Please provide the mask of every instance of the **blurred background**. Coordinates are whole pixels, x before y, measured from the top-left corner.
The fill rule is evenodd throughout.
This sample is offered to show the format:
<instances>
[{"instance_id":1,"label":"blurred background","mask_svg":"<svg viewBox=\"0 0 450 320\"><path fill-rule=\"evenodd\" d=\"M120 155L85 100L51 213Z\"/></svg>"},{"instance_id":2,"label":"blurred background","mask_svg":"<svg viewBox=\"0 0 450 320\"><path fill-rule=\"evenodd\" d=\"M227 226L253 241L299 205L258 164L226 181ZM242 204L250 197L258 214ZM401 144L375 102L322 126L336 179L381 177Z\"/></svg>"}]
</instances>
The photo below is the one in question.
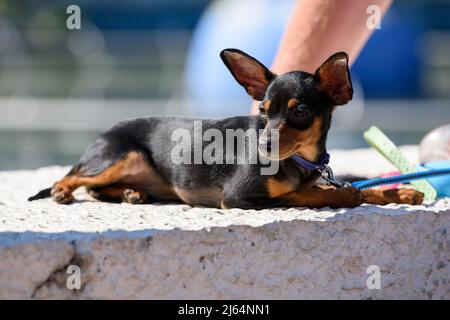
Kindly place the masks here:
<instances>
[{"instance_id":1,"label":"blurred background","mask_svg":"<svg viewBox=\"0 0 450 320\"><path fill-rule=\"evenodd\" d=\"M71 1L57 0L0 0L0 170L35 168L48 165L69 165L77 161L82 151L97 134L120 120L141 116L180 115L203 117L219 117L248 114L251 102L241 87L237 85L219 58L220 50L227 47L237 47L256 57L265 64L270 65L287 20L295 0L104 0L100 1L86 0ZM398 144L418 144L426 132L450 121L450 1L438 0L394 0L394 4L366 46L352 70L356 95L354 101L337 112L329 138L329 148L353 148L366 146L361 133L372 125L378 125ZM66 7L76 3L81 9L81 30L67 30L66 25Z\"/></svg>"}]
</instances>

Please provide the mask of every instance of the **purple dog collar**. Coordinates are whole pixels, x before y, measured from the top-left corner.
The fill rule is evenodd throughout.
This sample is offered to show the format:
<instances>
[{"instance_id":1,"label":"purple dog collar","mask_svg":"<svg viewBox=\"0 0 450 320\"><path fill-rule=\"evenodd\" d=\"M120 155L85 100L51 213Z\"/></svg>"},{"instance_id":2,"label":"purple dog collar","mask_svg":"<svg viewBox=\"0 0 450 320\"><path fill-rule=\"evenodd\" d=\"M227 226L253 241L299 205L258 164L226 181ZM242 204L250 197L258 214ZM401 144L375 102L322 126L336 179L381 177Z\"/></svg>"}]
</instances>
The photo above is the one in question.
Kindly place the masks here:
<instances>
[{"instance_id":1,"label":"purple dog collar","mask_svg":"<svg viewBox=\"0 0 450 320\"><path fill-rule=\"evenodd\" d=\"M314 163L308 161L303 158L297 154L293 155L291 158L295 163L304 168L310 170L320 170L318 171L324 170L329 162L330 157L329 153L325 150L322 154L318 162Z\"/></svg>"},{"instance_id":2,"label":"purple dog collar","mask_svg":"<svg viewBox=\"0 0 450 320\"><path fill-rule=\"evenodd\" d=\"M308 170L315 171L315 170L319 171L322 177L328 185L332 185L338 188L343 187L348 187L352 185L347 182L341 183L335 179L332 169L328 165L330 157L326 149L322 154L318 162L312 163L304 159L297 154L291 156L291 159L298 165Z\"/></svg>"}]
</instances>

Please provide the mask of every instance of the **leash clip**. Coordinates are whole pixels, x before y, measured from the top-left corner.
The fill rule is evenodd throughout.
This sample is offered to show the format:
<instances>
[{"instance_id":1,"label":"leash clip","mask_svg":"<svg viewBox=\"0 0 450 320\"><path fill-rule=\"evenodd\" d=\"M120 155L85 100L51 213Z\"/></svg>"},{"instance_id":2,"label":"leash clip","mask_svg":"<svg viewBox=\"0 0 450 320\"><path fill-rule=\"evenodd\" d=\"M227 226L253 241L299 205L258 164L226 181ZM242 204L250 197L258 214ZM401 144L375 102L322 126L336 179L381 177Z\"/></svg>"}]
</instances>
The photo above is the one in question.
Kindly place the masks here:
<instances>
[{"instance_id":1,"label":"leash clip","mask_svg":"<svg viewBox=\"0 0 450 320\"><path fill-rule=\"evenodd\" d=\"M334 174L330 166L326 165L322 168L317 170L321 173L322 178L326 181L327 185L332 185L338 188L351 186L351 184L347 182L341 183L336 180L334 176Z\"/></svg>"}]
</instances>

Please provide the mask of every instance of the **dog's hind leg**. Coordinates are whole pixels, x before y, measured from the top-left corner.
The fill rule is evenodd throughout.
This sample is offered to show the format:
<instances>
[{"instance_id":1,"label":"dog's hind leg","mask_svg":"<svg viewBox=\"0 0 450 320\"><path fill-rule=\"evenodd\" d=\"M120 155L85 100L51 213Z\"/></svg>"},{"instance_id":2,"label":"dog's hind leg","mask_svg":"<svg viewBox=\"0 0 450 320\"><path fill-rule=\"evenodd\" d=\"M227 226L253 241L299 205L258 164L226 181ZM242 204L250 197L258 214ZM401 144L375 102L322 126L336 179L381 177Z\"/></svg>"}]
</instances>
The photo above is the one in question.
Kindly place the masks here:
<instances>
[{"instance_id":1,"label":"dog's hind leg","mask_svg":"<svg viewBox=\"0 0 450 320\"><path fill-rule=\"evenodd\" d=\"M115 203L126 202L132 204L140 204L147 203L150 198L147 194L141 191L136 191L130 188L123 184L118 184L102 187L97 187L89 188L88 191L91 196L96 199L103 202L110 202Z\"/></svg>"},{"instance_id":2,"label":"dog's hind leg","mask_svg":"<svg viewBox=\"0 0 450 320\"><path fill-rule=\"evenodd\" d=\"M141 153L136 151L131 151L98 174L94 175L83 175L83 168L79 168L75 167L68 175L61 180L55 183L51 191L51 195L54 201L61 204L67 204L73 202L74 198L72 194L73 191L82 186L86 186L90 189L112 185L127 177L139 174L143 167L147 166L147 161Z\"/></svg>"},{"instance_id":3,"label":"dog's hind leg","mask_svg":"<svg viewBox=\"0 0 450 320\"><path fill-rule=\"evenodd\" d=\"M90 195L94 198L100 201L105 202L118 203L122 202L123 198L124 191L126 190L126 187L120 184L113 184L108 186L94 187L88 187L87 190Z\"/></svg>"}]
</instances>

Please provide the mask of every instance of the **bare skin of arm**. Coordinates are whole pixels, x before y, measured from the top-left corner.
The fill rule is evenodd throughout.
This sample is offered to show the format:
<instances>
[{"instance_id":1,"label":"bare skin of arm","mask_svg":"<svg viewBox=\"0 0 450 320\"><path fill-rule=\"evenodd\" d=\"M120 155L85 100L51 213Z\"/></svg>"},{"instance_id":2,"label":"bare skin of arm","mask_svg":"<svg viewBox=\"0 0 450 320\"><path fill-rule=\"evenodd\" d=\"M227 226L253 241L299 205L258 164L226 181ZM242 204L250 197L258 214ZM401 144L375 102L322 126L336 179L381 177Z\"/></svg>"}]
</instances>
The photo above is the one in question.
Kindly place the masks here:
<instances>
[{"instance_id":1,"label":"bare skin of arm","mask_svg":"<svg viewBox=\"0 0 450 320\"><path fill-rule=\"evenodd\" d=\"M280 74L296 70L300 70L313 73L318 66L332 54L339 51L344 51L348 53L350 66L355 60L373 31L367 27L367 20L370 16L367 12L367 8L371 5L378 5L383 16L391 5L392 0L301 0L295 5L292 16L288 22L287 26L271 69L276 73ZM252 114L258 114L258 102L253 102Z\"/></svg>"}]
</instances>

